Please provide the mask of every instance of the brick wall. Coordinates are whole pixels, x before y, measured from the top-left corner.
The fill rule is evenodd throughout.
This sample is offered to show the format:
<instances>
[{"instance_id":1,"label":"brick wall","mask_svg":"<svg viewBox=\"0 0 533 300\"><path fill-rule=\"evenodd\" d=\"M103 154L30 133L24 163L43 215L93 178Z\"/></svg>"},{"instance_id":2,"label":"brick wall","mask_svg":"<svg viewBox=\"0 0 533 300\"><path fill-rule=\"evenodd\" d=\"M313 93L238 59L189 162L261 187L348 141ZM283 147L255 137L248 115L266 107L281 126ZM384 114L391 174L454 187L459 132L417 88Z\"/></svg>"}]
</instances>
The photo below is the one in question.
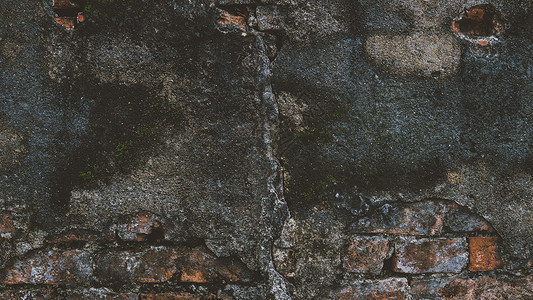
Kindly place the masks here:
<instances>
[{"instance_id":1,"label":"brick wall","mask_svg":"<svg viewBox=\"0 0 533 300\"><path fill-rule=\"evenodd\" d=\"M158 216L147 213L141 213L109 226L107 232L98 232L81 229L74 229L46 236L41 245L11 259L5 268L0 271L0 299L203 299L230 298L232 285L238 285L244 290L262 280L258 273L248 269L237 257L216 257L205 245L202 241L188 241L188 243L177 243L166 240L164 236L168 224L163 223ZM16 237L18 232L13 224L14 215L9 212L1 212L3 218L0 224L0 231L4 240ZM22 246L12 239L15 245Z\"/></svg>"},{"instance_id":2,"label":"brick wall","mask_svg":"<svg viewBox=\"0 0 533 300\"><path fill-rule=\"evenodd\" d=\"M387 203L377 207L351 223L332 215L330 209L316 207L308 214L295 217L286 223L282 237L276 242L274 259L279 271L295 284L297 298L344 299L525 299L533 297L531 263L510 257L507 253L502 240L486 220L451 201L437 200L429 200L415 203Z\"/></svg>"},{"instance_id":3,"label":"brick wall","mask_svg":"<svg viewBox=\"0 0 533 300\"><path fill-rule=\"evenodd\" d=\"M430 200L416 203L385 203L349 224L341 224L328 209L317 209L305 218L297 217L287 220L279 240L275 242L273 257L276 269L295 286L294 299L505 299L527 299L533 296L532 286L531 261L520 261L507 255L502 241L487 221L451 201ZM156 215L144 212L110 225L106 232L97 232L78 228L43 236L41 244L13 257L0 272L0 299L245 299L251 297L264 298L266 293L259 288L264 280L260 273L249 269L236 257L216 257L201 240L178 243L171 241L164 236L172 224ZM16 211L3 211L0 230L2 240L23 247L17 240L23 238L24 216ZM243 297L242 291L249 289Z\"/></svg>"}]
</instances>

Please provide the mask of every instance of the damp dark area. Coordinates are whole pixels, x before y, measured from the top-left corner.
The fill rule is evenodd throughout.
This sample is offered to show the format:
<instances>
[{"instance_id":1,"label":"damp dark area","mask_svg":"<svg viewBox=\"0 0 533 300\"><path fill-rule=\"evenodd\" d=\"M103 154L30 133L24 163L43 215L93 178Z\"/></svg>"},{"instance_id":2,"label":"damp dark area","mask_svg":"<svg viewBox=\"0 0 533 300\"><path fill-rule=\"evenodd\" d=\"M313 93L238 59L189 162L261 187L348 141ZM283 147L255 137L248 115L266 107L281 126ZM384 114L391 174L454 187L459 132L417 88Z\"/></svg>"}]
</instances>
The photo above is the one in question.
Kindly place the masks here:
<instances>
[{"instance_id":1,"label":"damp dark area","mask_svg":"<svg viewBox=\"0 0 533 300\"><path fill-rule=\"evenodd\" d=\"M77 17L77 16L80 11L80 9L76 7L72 7L70 8L54 8L54 11L58 17Z\"/></svg>"},{"instance_id":2,"label":"damp dark area","mask_svg":"<svg viewBox=\"0 0 533 300\"><path fill-rule=\"evenodd\" d=\"M467 9L461 14L460 18L453 21L452 27L455 32L469 36L478 36L480 37L497 36L501 34L503 29L503 16L497 9L497 8L490 4L484 4L480 5L477 5Z\"/></svg>"},{"instance_id":3,"label":"damp dark area","mask_svg":"<svg viewBox=\"0 0 533 300\"><path fill-rule=\"evenodd\" d=\"M126 87L101 84L97 85L85 85L79 90L74 93L87 98L94 99L94 106L90 114L90 127L82 145L71 152L63 165L57 167L49 186L49 191L54 207L64 212L68 207L71 191L75 189L91 189L108 183L113 176L129 174L133 166L141 162L158 143L161 137L160 128L166 128L178 126L182 120L182 112L154 96L146 88L139 86L132 86Z\"/></svg>"}]
</instances>

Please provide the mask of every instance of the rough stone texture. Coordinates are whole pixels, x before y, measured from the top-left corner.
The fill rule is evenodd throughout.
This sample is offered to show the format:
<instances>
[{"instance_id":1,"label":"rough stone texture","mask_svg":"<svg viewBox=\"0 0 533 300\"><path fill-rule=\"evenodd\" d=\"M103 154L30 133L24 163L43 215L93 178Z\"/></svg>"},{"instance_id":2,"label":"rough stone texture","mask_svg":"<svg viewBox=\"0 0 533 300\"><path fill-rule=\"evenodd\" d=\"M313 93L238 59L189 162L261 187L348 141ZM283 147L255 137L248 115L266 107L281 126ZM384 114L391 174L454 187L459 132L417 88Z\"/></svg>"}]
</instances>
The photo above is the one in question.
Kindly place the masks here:
<instances>
[{"instance_id":1,"label":"rough stone texture","mask_svg":"<svg viewBox=\"0 0 533 300\"><path fill-rule=\"evenodd\" d=\"M411 286L411 290L418 298L429 299L528 299L533 297L532 275L521 277L489 277L463 278L442 278L436 277L432 279L415 279Z\"/></svg>"},{"instance_id":2,"label":"rough stone texture","mask_svg":"<svg viewBox=\"0 0 533 300\"><path fill-rule=\"evenodd\" d=\"M46 300L50 300L57 299L57 294L52 290L19 290L17 291L6 291L0 292L0 299L3 299L7 300L12 299L23 299Z\"/></svg>"},{"instance_id":3,"label":"rough stone texture","mask_svg":"<svg viewBox=\"0 0 533 300\"><path fill-rule=\"evenodd\" d=\"M410 299L409 288L406 278L390 278L388 279L371 281L355 282L351 284L351 286L345 288L333 295L333 299L343 300L356 299Z\"/></svg>"},{"instance_id":4,"label":"rough stone texture","mask_svg":"<svg viewBox=\"0 0 533 300\"><path fill-rule=\"evenodd\" d=\"M271 30L281 30L284 26L284 21L286 18L285 13L281 7L277 6L257 6L256 13L258 29L262 31Z\"/></svg>"},{"instance_id":5,"label":"rough stone texture","mask_svg":"<svg viewBox=\"0 0 533 300\"><path fill-rule=\"evenodd\" d=\"M406 76L416 76L439 77L443 76L448 77L454 74L457 70L459 66L461 53L459 44L454 37L450 35L429 35L418 33L405 36L385 36L381 35L369 37L366 42L365 49L367 53L378 66L393 74L398 74Z\"/></svg>"},{"instance_id":6,"label":"rough stone texture","mask_svg":"<svg viewBox=\"0 0 533 300\"><path fill-rule=\"evenodd\" d=\"M13 223L13 218L11 213L7 212L0 212L0 238L9 238L13 236L16 232L16 230Z\"/></svg>"},{"instance_id":7,"label":"rough stone texture","mask_svg":"<svg viewBox=\"0 0 533 300\"><path fill-rule=\"evenodd\" d=\"M345 9L344 14L363 24L355 25L343 17L331 22L326 18L313 18L314 4L310 1L306 20L305 34L289 25L291 32L273 64L273 87L275 94L295 109L280 110L281 129L280 154L284 169L286 198L292 211L306 211L310 201L319 202L327 195L331 199L349 189L353 199L359 193L389 202L400 201L419 201L429 198L449 199L469 208L489 222L500 235L515 257L527 258L531 256L533 229L526 220L531 220L533 210L530 138L532 133L530 123L532 81L527 67L531 64L529 28L519 24L531 18L531 4L527 1L490 1L508 20L500 43L486 47L456 38L451 28L451 21L462 13L463 8L483 3L478 1L360 1L361 6L353 5L351 10ZM409 44L410 40L419 41L428 54L415 59L409 54L415 43ZM318 193L315 186L332 176L345 184L330 185ZM397 58L388 61L389 67L380 68L376 61L386 57ZM430 69L429 65L452 66L449 70ZM379 54L367 56L370 45ZM327 24L328 28L316 33L314 29ZM323 12L333 12L335 8L327 8ZM343 4L333 5L344 10ZM418 74L429 77L410 76Z\"/></svg>"},{"instance_id":8,"label":"rough stone texture","mask_svg":"<svg viewBox=\"0 0 533 300\"><path fill-rule=\"evenodd\" d=\"M4 119L0 113L0 174L4 175L8 173L17 167L21 164L22 160L27 153L27 149L25 145L25 139L22 133L18 133L4 124ZM3 51L8 51L5 48L9 47L9 45L5 45Z\"/></svg>"},{"instance_id":9,"label":"rough stone texture","mask_svg":"<svg viewBox=\"0 0 533 300\"><path fill-rule=\"evenodd\" d=\"M352 228L355 232L396 234L403 235L437 235L450 232L465 232L486 231L490 231L490 225L479 217L453 202L431 200L414 203L398 203L386 204L382 206L374 213L368 217L361 218Z\"/></svg>"},{"instance_id":10,"label":"rough stone texture","mask_svg":"<svg viewBox=\"0 0 533 300\"><path fill-rule=\"evenodd\" d=\"M144 294L138 299L151 300L190 300L211 299L216 299L216 296L211 294L212 295L206 295L187 293L164 293L160 294Z\"/></svg>"},{"instance_id":11,"label":"rough stone texture","mask_svg":"<svg viewBox=\"0 0 533 300\"><path fill-rule=\"evenodd\" d=\"M324 297L328 289L334 286L336 276L342 273L343 257L345 253L344 246L349 238L343 234L343 225L333 217L331 211L315 209L306 219L300 221L288 220L285 225L280 239L275 242L274 261L276 267L296 285L295 297L305 299Z\"/></svg>"},{"instance_id":12,"label":"rough stone texture","mask_svg":"<svg viewBox=\"0 0 533 300\"><path fill-rule=\"evenodd\" d=\"M398 272L411 274L428 273L459 273L465 268L468 262L468 253L466 240L462 238L454 238L424 239L403 239L395 244L394 263L394 271Z\"/></svg>"},{"instance_id":13,"label":"rough stone texture","mask_svg":"<svg viewBox=\"0 0 533 300\"><path fill-rule=\"evenodd\" d=\"M471 271L490 271L498 268L501 266L500 253L499 239L496 237L472 237L468 239L469 247L469 264L468 269Z\"/></svg>"},{"instance_id":14,"label":"rough stone texture","mask_svg":"<svg viewBox=\"0 0 533 300\"><path fill-rule=\"evenodd\" d=\"M330 299L337 294L349 297L418 297L416 291L431 297L501 297L505 294L528 299L533 249L533 163L531 154L533 95L532 64L533 10L530 0L358 0L215 0L112 1L104 0L52 1L9 0L0 2L0 283L0 295L14 298L105 299L180 298L263 299ZM475 37L461 19L484 3L499 17L491 36ZM410 289L406 279L434 281L430 290ZM381 238L388 240L393 259L374 249ZM474 238L500 237L496 253L491 239ZM377 255L377 260L365 263L358 258ZM457 283L441 291L437 289L452 281ZM446 272L459 274L412 274Z\"/></svg>"},{"instance_id":15,"label":"rough stone texture","mask_svg":"<svg viewBox=\"0 0 533 300\"><path fill-rule=\"evenodd\" d=\"M63 243L84 242L111 239L113 238L108 236L103 236L95 232L85 230L81 229L73 229L66 232L59 234L55 234L47 237L45 241L52 244Z\"/></svg>"},{"instance_id":16,"label":"rough stone texture","mask_svg":"<svg viewBox=\"0 0 533 300\"><path fill-rule=\"evenodd\" d=\"M2 283L7 285L22 284L41 284L56 285L60 284L69 285L89 285L93 272L93 259L88 253L75 250L62 252L54 251L42 252L36 253L23 260L14 261L14 265L6 269L5 273L2 277Z\"/></svg>"},{"instance_id":17,"label":"rough stone texture","mask_svg":"<svg viewBox=\"0 0 533 300\"><path fill-rule=\"evenodd\" d=\"M374 237L368 238L354 237L352 240L348 248L344 265L347 272L360 273L379 274L383 267L383 261L387 258L390 253L389 248L390 241L382 237Z\"/></svg>"}]
</instances>

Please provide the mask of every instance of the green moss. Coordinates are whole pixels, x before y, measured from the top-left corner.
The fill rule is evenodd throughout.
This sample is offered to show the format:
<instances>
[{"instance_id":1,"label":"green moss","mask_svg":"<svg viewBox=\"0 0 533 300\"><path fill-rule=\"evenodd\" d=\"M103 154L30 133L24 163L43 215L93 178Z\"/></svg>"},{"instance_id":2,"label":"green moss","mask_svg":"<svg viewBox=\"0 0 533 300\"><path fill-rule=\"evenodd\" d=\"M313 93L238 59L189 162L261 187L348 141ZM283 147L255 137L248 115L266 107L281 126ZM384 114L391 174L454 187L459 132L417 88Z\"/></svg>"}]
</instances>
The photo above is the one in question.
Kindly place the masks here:
<instances>
[{"instance_id":1,"label":"green moss","mask_svg":"<svg viewBox=\"0 0 533 300\"><path fill-rule=\"evenodd\" d=\"M111 171L108 169L103 169L96 165L88 165L86 169L84 171L80 171L78 175L81 181L82 186L85 188L92 188L96 186L100 180L106 179L105 178L105 177L110 175Z\"/></svg>"},{"instance_id":2,"label":"green moss","mask_svg":"<svg viewBox=\"0 0 533 300\"><path fill-rule=\"evenodd\" d=\"M123 168L128 162L132 160L135 153L139 151L139 149L147 144L152 137L153 133L152 127L146 124L141 124L133 133L132 139L120 142L115 146L114 153L114 158L116 159L116 163L119 168Z\"/></svg>"},{"instance_id":3,"label":"green moss","mask_svg":"<svg viewBox=\"0 0 533 300\"><path fill-rule=\"evenodd\" d=\"M109 6L115 3L115 0L85 0L87 1L82 1L83 12L88 16L93 17L98 17L105 14Z\"/></svg>"}]
</instances>

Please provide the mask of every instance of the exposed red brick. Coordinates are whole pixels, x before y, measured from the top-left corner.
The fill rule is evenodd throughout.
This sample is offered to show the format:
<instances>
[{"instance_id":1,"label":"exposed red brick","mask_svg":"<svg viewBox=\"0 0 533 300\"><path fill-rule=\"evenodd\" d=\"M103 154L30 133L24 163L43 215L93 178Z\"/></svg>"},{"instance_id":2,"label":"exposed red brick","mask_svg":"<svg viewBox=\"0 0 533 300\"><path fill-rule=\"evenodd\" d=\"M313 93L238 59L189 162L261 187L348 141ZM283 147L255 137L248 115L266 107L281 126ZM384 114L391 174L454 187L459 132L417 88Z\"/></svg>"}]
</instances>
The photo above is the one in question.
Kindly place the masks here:
<instances>
[{"instance_id":1,"label":"exposed red brick","mask_svg":"<svg viewBox=\"0 0 533 300\"><path fill-rule=\"evenodd\" d=\"M64 27L68 29L72 29L75 27L77 19L76 17L55 17L56 23L57 23Z\"/></svg>"},{"instance_id":2,"label":"exposed red brick","mask_svg":"<svg viewBox=\"0 0 533 300\"><path fill-rule=\"evenodd\" d=\"M344 265L346 270L353 273L364 273L379 274L383 267L383 262L386 258L389 251L389 240L382 237L355 237L349 246L347 252Z\"/></svg>"},{"instance_id":3,"label":"exposed red brick","mask_svg":"<svg viewBox=\"0 0 533 300\"><path fill-rule=\"evenodd\" d=\"M0 213L0 240L3 238L9 238L13 236L16 232L16 229L13 222L13 217L11 213L6 211Z\"/></svg>"},{"instance_id":4,"label":"exposed red brick","mask_svg":"<svg viewBox=\"0 0 533 300\"><path fill-rule=\"evenodd\" d=\"M145 252L140 259L140 263L135 272L135 281L143 283L158 283L170 281L176 274L178 269L177 267L176 260L182 255L174 249L157 248L159 249L150 249Z\"/></svg>"},{"instance_id":5,"label":"exposed red brick","mask_svg":"<svg viewBox=\"0 0 533 300\"><path fill-rule=\"evenodd\" d=\"M231 282L248 282L253 281L254 276L255 273L248 269L242 262L237 259L231 258L217 258L209 252L208 248L202 247L198 247L191 250L185 257L179 271L180 274L179 281L189 283L211 283L216 281Z\"/></svg>"},{"instance_id":6,"label":"exposed red brick","mask_svg":"<svg viewBox=\"0 0 533 300\"><path fill-rule=\"evenodd\" d=\"M471 271L488 271L496 269L500 267L501 263L499 253L499 245L497 237L470 237L469 240L469 244L470 260L468 269Z\"/></svg>"},{"instance_id":7,"label":"exposed red brick","mask_svg":"<svg viewBox=\"0 0 533 300\"><path fill-rule=\"evenodd\" d=\"M145 294L141 295L140 299L143 300L191 300L212 299L216 299L216 296L212 294L193 294L185 292L181 292L183 293L172 293L150 294Z\"/></svg>"},{"instance_id":8,"label":"exposed red brick","mask_svg":"<svg viewBox=\"0 0 533 300\"><path fill-rule=\"evenodd\" d=\"M397 243L394 255L394 271L402 273L418 274L419 273L458 273L462 271L468 262L468 255L465 238L449 238L431 239L423 238L421 239L404 239Z\"/></svg>"},{"instance_id":9,"label":"exposed red brick","mask_svg":"<svg viewBox=\"0 0 533 300\"><path fill-rule=\"evenodd\" d=\"M46 242L54 244L55 243L83 242L100 240L102 237L96 233L88 230L78 229L73 229L61 234L54 235L46 238Z\"/></svg>"},{"instance_id":10,"label":"exposed red brick","mask_svg":"<svg viewBox=\"0 0 533 300\"><path fill-rule=\"evenodd\" d=\"M17 284L46 284L55 285L59 284L74 285L88 285L93 272L92 267L93 262L92 257L88 253L78 250L61 252L57 251L39 252L25 259L16 261L12 266L7 268L5 276L1 282L8 285Z\"/></svg>"},{"instance_id":11,"label":"exposed red brick","mask_svg":"<svg viewBox=\"0 0 533 300\"><path fill-rule=\"evenodd\" d=\"M191 248L187 247L170 248L162 247L153 247L142 251L106 251L99 254L96 259L94 272L96 279L100 282L121 282L158 283L173 281L192 283L237 282L252 282L257 275L246 267L242 262L234 258L217 258L204 247Z\"/></svg>"},{"instance_id":12,"label":"exposed red brick","mask_svg":"<svg viewBox=\"0 0 533 300\"><path fill-rule=\"evenodd\" d=\"M80 12L80 13L77 14L77 22L80 23L85 21L86 19L86 18L84 14Z\"/></svg>"},{"instance_id":13,"label":"exposed red brick","mask_svg":"<svg viewBox=\"0 0 533 300\"><path fill-rule=\"evenodd\" d=\"M497 277L459 278L455 277L449 278L445 277L426 279L414 279L411 285L411 291L419 299L462 299L533 299L533 275L521 277Z\"/></svg>"},{"instance_id":14,"label":"exposed red brick","mask_svg":"<svg viewBox=\"0 0 533 300\"><path fill-rule=\"evenodd\" d=\"M460 17L452 22L452 28L456 33L471 36L488 36L501 34L503 29L501 13L491 4L483 4L474 6L465 11Z\"/></svg>"},{"instance_id":15,"label":"exposed red brick","mask_svg":"<svg viewBox=\"0 0 533 300\"><path fill-rule=\"evenodd\" d=\"M352 285L343 289L332 297L335 299L342 300L365 299L371 300L376 299L396 299L400 300L409 298L409 288L407 280L404 278L388 278L388 279L372 281L366 281L356 282Z\"/></svg>"},{"instance_id":16,"label":"exposed red brick","mask_svg":"<svg viewBox=\"0 0 533 300\"><path fill-rule=\"evenodd\" d=\"M246 17L241 15L234 15L227 11L221 10L218 22L223 25L236 25L236 27L245 32L247 28Z\"/></svg>"},{"instance_id":17,"label":"exposed red brick","mask_svg":"<svg viewBox=\"0 0 533 300\"><path fill-rule=\"evenodd\" d=\"M252 271L246 267L246 265L239 260L235 258L217 258L214 264L215 271L224 282L239 283L247 283L252 282L257 275Z\"/></svg>"},{"instance_id":18,"label":"exposed red brick","mask_svg":"<svg viewBox=\"0 0 533 300\"><path fill-rule=\"evenodd\" d=\"M215 259L207 250L202 247L199 247L192 250L188 255L184 264L182 265L180 279L178 280L182 282L197 283L202 283L213 282L216 276L213 271L212 268Z\"/></svg>"},{"instance_id":19,"label":"exposed red brick","mask_svg":"<svg viewBox=\"0 0 533 300\"><path fill-rule=\"evenodd\" d=\"M8 291L0 292L0 299L3 300L27 299L38 300L58 299L57 293L53 290L20 290L16 291Z\"/></svg>"},{"instance_id":20,"label":"exposed red brick","mask_svg":"<svg viewBox=\"0 0 533 300\"><path fill-rule=\"evenodd\" d=\"M52 6L57 16L56 18L56 22L64 27L68 29L73 29L79 20L81 23L84 19L83 14L80 21L80 16L81 10L73 1L65 0L54 0Z\"/></svg>"}]
</instances>

